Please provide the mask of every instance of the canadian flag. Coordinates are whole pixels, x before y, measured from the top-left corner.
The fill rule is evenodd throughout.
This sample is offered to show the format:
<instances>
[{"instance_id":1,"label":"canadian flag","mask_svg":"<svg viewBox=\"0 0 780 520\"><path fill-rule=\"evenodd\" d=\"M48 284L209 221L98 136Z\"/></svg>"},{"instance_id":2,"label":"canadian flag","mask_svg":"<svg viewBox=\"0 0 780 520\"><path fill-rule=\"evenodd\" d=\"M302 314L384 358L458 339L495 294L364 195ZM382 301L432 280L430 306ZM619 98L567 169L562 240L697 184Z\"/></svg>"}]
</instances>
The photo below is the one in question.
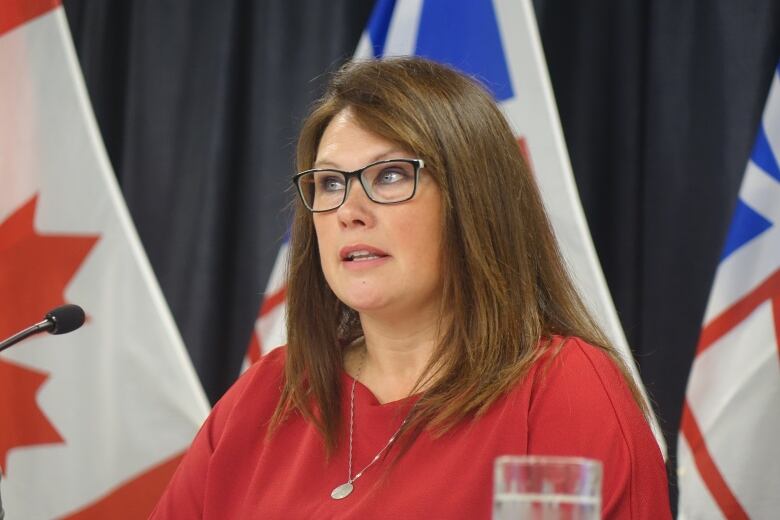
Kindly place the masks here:
<instances>
[{"instance_id":1,"label":"canadian flag","mask_svg":"<svg viewBox=\"0 0 780 520\"><path fill-rule=\"evenodd\" d=\"M58 0L3 0L0 4L0 340L42 318L46 311L66 302L81 304L87 313L87 322L79 331L63 336L37 336L0 355L0 468L3 474L2 495L8 518L146 518L209 409L207 401L132 224L106 154L89 103L63 11Z\"/></svg>"}]
</instances>

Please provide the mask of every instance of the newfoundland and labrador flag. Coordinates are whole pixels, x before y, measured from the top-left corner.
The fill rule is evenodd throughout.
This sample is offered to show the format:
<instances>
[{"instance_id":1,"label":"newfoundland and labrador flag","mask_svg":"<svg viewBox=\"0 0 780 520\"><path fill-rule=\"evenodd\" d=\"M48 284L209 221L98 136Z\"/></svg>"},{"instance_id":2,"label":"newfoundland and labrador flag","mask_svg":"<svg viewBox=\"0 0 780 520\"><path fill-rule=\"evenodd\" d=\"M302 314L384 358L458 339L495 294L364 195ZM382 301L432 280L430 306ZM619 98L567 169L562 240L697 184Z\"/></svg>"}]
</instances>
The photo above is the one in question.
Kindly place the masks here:
<instances>
[{"instance_id":1,"label":"newfoundland and labrador flag","mask_svg":"<svg viewBox=\"0 0 780 520\"><path fill-rule=\"evenodd\" d=\"M679 519L759 519L780 517L780 68L778 64L752 152L743 179L736 208L713 284L688 384L681 424L678 452Z\"/></svg>"},{"instance_id":2,"label":"newfoundland and labrador flag","mask_svg":"<svg viewBox=\"0 0 780 520\"><path fill-rule=\"evenodd\" d=\"M590 236L573 177L546 67L531 0L378 0L355 54L355 58L378 58L395 55L418 55L451 65L477 78L492 92L515 131L518 143L532 166L564 257L580 291L593 313L614 344L619 347L639 386L643 388L614 307ZM256 324L254 337L247 356L249 362L284 342L284 270L287 248L284 244L276 262ZM663 451L665 444L657 424L653 418L654 433Z\"/></svg>"},{"instance_id":3,"label":"newfoundland and labrador flag","mask_svg":"<svg viewBox=\"0 0 780 520\"><path fill-rule=\"evenodd\" d=\"M146 518L210 407L207 402L134 229L113 174L92 113L60 0L1 0L0 5L0 340L41 319L47 310L67 302L81 304L88 315L84 327L68 335L33 337L0 355L0 465L3 503L8 519L91 519Z\"/></svg>"}]
</instances>

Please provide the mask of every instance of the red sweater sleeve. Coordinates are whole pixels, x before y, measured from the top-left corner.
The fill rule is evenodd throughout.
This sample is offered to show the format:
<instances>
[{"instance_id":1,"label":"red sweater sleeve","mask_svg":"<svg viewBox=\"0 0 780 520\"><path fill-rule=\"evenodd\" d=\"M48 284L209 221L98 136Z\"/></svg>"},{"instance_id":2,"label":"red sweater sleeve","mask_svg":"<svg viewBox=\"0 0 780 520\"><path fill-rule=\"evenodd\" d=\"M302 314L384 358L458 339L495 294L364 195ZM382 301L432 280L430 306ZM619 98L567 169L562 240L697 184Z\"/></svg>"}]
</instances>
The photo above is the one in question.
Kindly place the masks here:
<instances>
[{"instance_id":1,"label":"red sweater sleeve","mask_svg":"<svg viewBox=\"0 0 780 520\"><path fill-rule=\"evenodd\" d=\"M539 454L580 456L600 460L603 465L602 509L604 519L658 519L671 518L666 472L660 451L648 425L621 374L615 365L604 352L575 338L570 338L559 352L547 362L540 364L536 373L529 413L528 453Z\"/></svg>"},{"instance_id":2,"label":"red sweater sleeve","mask_svg":"<svg viewBox=\"0 0 780 520\"><path fill-rule=\"evenodd\" d=\"M271 379L277 379L282 365L283 349L276 349L262 358L246 371L217 403L199 431L149 519L202 518L210 463L211 459L234 409L236 404L257 378L266 375L272 375Z\"/></svg>"}]
</instances>

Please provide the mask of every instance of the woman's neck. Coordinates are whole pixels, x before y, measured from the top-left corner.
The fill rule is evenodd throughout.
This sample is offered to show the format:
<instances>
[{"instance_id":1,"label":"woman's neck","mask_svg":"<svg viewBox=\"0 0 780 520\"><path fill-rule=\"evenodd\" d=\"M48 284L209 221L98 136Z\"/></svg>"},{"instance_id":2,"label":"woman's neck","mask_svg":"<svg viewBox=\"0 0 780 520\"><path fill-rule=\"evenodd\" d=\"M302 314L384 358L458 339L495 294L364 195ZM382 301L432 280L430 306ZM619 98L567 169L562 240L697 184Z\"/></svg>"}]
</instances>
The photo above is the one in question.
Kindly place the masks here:
<instances>
[{"instance_id":1,"label":"woman's neck","mask_svg":"<svg viewBox=\"0 0 780 520\"><path fill-rule=\"evenodd\" d=\"M364 334L363 342L359 342L349 351L345 361L346 370L354 376L359 372L359 381L371 390L375 397L382 403L396 401L424 389L416 387L436 348L440 334L440 324L438 319L423 321L417 320L413 323L407 323L402 326L377 321L368 316L361 315L361 323Z\"/></svg>"}]
</instances>

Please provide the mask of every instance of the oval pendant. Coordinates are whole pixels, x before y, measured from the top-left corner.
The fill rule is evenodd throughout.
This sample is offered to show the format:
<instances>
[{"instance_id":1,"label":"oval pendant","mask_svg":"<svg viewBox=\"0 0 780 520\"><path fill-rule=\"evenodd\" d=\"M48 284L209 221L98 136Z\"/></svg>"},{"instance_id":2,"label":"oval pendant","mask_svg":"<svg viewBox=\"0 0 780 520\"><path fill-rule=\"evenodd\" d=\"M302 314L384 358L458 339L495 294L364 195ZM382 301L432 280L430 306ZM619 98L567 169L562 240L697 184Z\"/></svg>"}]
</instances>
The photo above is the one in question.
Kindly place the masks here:
<instances>
[{"instance_id":1,"label":"oval pendant","mask_svg":"<svg viewBox=\"0 0 780 520\"><path fill-rule=\"evenodd\" d=\"M342 499L350 495L353 490L353 483L347 482L341 485L340 485L333 489L331 493L331 498L338 500Z\"/></svg>"}]
</instances>

